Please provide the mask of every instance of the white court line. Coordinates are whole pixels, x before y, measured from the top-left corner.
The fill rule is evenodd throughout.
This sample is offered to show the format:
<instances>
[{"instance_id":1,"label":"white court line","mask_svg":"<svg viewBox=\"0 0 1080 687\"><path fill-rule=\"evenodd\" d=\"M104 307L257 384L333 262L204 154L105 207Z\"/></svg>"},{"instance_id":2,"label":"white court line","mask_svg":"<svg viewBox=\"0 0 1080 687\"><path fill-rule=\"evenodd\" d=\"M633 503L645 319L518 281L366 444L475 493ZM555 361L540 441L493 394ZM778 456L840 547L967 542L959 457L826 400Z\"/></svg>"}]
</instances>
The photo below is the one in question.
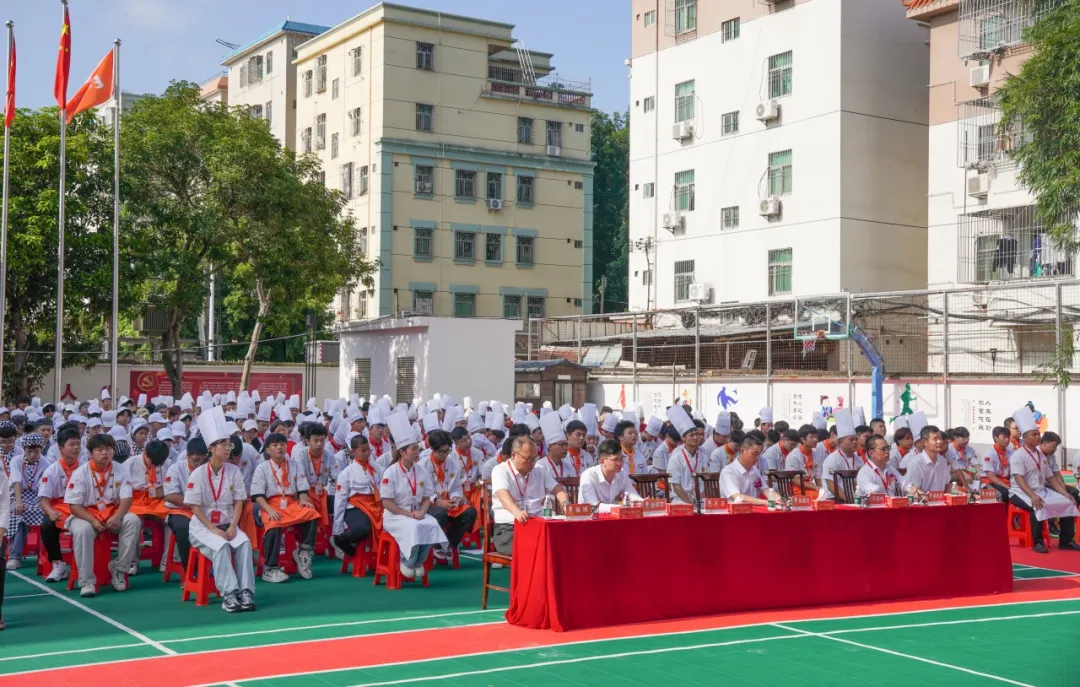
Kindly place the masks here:
<instances>
[{"instance_id":1,"label":"white court line","mask_svg":"<svg viewBox=\"0 0 1080 687\"><path fill-rule=\"evenodd\" d=\"M1080 575L1080 573L1073 571L1067 571L1047 568L1039 566L1025 566L1023 570L1042 570L1050 572L1061 573L1071 576L1075 576ZM1025 579L1039 579L1037 578L1022 578ZM1041 578L1044 579L1052 579L1050 578Z\"/></svg>"},{"instance_id":2,"label":"white court line","mask_svg":"<svg viewBox=\"0 0 1080 687\"><path fill-rule=\"evenodd\" d=\"M1035 687L1028 684L954 665L944 663L883 648L839 638L834 636L801 630L778 623L771 624L780 629L801 633L805 636L810 636L837 642L916 661L939 667L953 670L1021 687Z\"/></svg>"},{"instance_id":3,"label":"white court line","mask_svg":"<svg viewBox=\"0 0 1080 687\"><path fill-rule=\"evenodd\" d=\"M1080 615L1080 610L1023 615L1005 616L926 623L888 626L882 626L871 628L875 631L893 630L954 625L1035 618L1072 615ZM823 635L832 635L868 631L861 628L828 631L817 633Z\"/></svg>"},{"instance_id":4,"label":"white court line","mask_svg":"<svg viewBox=\"0 0 1080 687\"><path fill-rule=\"evenodd\" d=\"M7 657L0 657L0 662L47 657L53 656L94 652L146 646L144 643L132 643L102 647L96 647L81 649L71 649L60 651L49 652L27 655L23 655Z\"/></svg>"},{"instance_id":5,"label":"white court line","mask_svg":"<svg viewBox=\"0 0 1080 687\"><path fill-rule=\"evenodd\" d=\"M143 643L151 646L168 655L176 655L177 652L172 650L129 627L87 606L52 589L41 583L18 572L12 571L12 575L42 590L48 594L74 606L138 639Z\"/></svg>"},{"instance_id":6,"label":"white court line","mask_svg":"<svg viewBox=\"0 0 1080 687\"><path fill-rule=\"evenodd\" d=\"M19 599L40 597L49 596L49 594L43 593L36 593L34 594L25 594L21 595L5 596L4 599L7 600Z\"/></svg>"}]
</instances>

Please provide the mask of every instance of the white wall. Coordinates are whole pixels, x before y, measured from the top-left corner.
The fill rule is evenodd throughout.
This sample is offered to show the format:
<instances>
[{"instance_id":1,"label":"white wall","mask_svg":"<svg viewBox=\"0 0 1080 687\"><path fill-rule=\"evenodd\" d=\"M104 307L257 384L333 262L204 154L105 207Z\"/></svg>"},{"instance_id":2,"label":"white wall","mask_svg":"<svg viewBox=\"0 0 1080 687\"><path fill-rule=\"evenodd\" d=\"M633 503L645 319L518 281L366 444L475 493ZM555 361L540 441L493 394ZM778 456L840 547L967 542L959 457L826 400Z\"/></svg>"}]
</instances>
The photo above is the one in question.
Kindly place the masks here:
<instances>
[{"instance_id":1,"label":"white wall","mask_svg":"<svg viewBox=\"0 0 1080 687\"><path fill-rule=\"evenodd\" d=\"M226 64L229 72L229 87L228 102L230 106L249 105L260 105L264 107L267 102L272 102L271 132L283 145L295 149L295 124L296 114L292 104L296 94L296 68L292 61L293 48L308 37L282 33L261 45L255 50L245 52L240 60ZM264 61L264 76L262 82L240 86L240 66L246 66L249 58L255 55L264 55L273 51L273 72L266 74Z\"/></svg>"}]
</instances>

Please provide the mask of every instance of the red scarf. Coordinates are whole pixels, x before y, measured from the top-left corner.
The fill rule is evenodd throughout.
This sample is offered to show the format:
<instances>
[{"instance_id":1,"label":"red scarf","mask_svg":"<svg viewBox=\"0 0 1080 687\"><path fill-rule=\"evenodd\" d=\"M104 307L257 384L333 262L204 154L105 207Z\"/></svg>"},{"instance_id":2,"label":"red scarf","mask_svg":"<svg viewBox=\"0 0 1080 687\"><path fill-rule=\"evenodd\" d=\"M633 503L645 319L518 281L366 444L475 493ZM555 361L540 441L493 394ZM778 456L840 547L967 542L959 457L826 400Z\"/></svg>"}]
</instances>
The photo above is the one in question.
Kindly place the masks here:
<instances>
[{"instance_id":1,"label":"red scarf","mask_svg":"<svg viewBox=\"0 0 1080 687\"><path fill-rule=\"evenodd\" d=\"M571 457L577 473L579 476L581 473L581 449L568 448L568 451Z\"/></svg>"},{"instance_id":2,"label":"red scarf","mask_svg":"<svg viewBox=\"0 0 1080 687\"><path fill-rule=\"evenodd\" d=\"M997 453L1001 467L1002 476L1007 479L1010 477L1010 468L1005 449L994 443L993 447Z\"/></svg>"},{"instance_id":3,"label":"red scarf","mask_svg":"<svg viewBox=\"0 0 1080 687\"><path fill-rule=\"evenodd\" d=\"M800 444L800 451L804 460L804 467L806 472L809 476L813 476L813 452L806 449L806 447Z\"/></svg>"},{"instance_id":4,"label":"red scarf","mask_svg":"<svg viewBox=\"0 0 1080 687\"><path fill-rule=\"evenodd\" d=\"M463 454L459 448L455 448L455 450L459 456L459 460L462 460L462 464L463 470L470 475L473 468L473 464L471 456L471 450Z\"/></svg>"}]
</instances>

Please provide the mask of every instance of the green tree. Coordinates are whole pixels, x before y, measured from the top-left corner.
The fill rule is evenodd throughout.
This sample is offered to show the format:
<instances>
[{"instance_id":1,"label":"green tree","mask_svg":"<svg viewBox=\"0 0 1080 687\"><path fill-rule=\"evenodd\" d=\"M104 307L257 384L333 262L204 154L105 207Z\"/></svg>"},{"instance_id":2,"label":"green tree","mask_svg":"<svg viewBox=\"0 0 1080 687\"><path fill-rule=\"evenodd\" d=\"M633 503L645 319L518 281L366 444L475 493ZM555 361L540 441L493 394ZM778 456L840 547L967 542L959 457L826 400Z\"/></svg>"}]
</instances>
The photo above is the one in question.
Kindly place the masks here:
<instances>
[{"instance_id":1,"label":"green tree","mask_svg":"<svg viewBox=\"0 0 1080 687\"><path fill-rule=\"evenodd\" d=\"M628 310L629 190L629 113L616 113L593 112L591 130L592 159L595 163L593 189L593 267L595 302L594 311L600 311L600 289L602 281L606 279L604 310L612 313Z\"/></svg>"}]
</instances>

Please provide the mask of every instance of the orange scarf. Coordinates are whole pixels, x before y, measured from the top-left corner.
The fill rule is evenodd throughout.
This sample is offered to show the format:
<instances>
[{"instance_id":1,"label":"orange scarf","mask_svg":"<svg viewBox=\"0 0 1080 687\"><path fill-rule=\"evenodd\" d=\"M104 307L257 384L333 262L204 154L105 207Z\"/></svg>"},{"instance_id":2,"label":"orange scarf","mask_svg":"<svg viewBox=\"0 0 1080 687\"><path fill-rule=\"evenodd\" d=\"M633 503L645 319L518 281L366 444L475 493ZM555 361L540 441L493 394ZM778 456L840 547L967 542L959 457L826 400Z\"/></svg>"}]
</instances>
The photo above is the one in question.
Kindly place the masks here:
<instances>
[{"instance_id":1,"label":"orange scarf","mask_svg":"<svg viewBox=\"0 0 1080 687\"><path fill-rule=\"evenodd\" d=\"M108 484L113 474L113 468L111 463L107 473L100 469L95 462L90 461L90 469L95 488L101 501L105 501L105 494L108 488Z\"/></svg>"},{"instance_id":2,"label":"orange scarf","mask_svg":"<svg viewBox=\"0 0 1080 687\"><path fill-rule=\"evenodd\" d=\"M149 459L144 454L143 457L144 466L146 471L148 486L148 491L152 492L156 488L157 480L157 469Z\"/></svg>"},{"instance_id":3,"label":"orange scarf","mask_svg":"<svg viewBox=\"0 0 1080 687\"><path fill-rule=\"evenodd\" d=\"M629 461L629 471L630 475L635 475L634 455L635 456L636 449L627 449L623 448L623 453L626 454Z\"/></svg>"},{"instance_id":4,"label":"orange scarf","mask_svg":"<svg viewBox=\"0 0 1080 687\"><path fill-rule=\"evenodd\" d=\"M1020 443L1019 439L1012 439L1010 436L1010 443L1014 449L1019 449L1020 447Z\"/></svg>"},{"instance_id":5,"label":"orange scarf","mask_svg":"<svg viewBox=\"0 0 1080 687\"><path fill-rule=\"evenodd\" d=\"M803 457L805 470L808 476L813 477L813 452L806 449L806 447L800 444L800 451Z\"/></svg>"},{"instance_id":6,"label":"orange scarf","mask_svg":"<svg viewBox=\"0 0 1080 687\"><path fill-rule=\"evenodd\" d=\"M446 479L445 468L445 464L432 459L431 462L435 466L436 478L440 485L445 483Z\"/></svg>"},{"instance_id":7,"label":"orange scarf","mask_svg":"<svg viewBox=\"0 0 1080 687\"><path fill-rule=\"evenodd\" d=\"M568 451L572 459L573 465L574 463L576 473L580 476L581 472L581 449L577 449L569 448Z\"/></svg>"},{"instance_id":8,"label":"orange scarf","mask_svg":"<svg viewBox=\"0 0 1080 687\"><path fill-rule=\"evenodd\" d=\"M1010 468L1005 449L994 444L993 446L999 458L999 462L1001 466L1002 476L1007 480L1010 476Z\"/></svg>"},{"instance_id":9,"label":"orange scarf","mask_svg":"<svg viewBox=\"0 0 1080 687\"><path fill-rule=\"evenodd\" d=\"M906 457L909 451L909 449L905 449L897 443L897 448L901 458Z\"/></svg>"},{"instance_id":10,"label":"orange scarf","mask_svg":"<svg viewBox=\"0 0 1080 687\"><path fill-rule=\"evenodd\" d=\"M864 464L868 464L869 462L866 456L866 452L864 448L857 448L856 451L857 455L861 458Z\"/></svg>"},{"instance_id":11,"label":"orange scarf","mask_svg":"<svg viewBox=\"0 0 1080 687\"><path fill-rule=\"evenodd\" d=\"M466 453L462 453L460 449L455 448L456 453L459 455L459 458L462 462L462 467L466 474L470 474L473 468L473 464L471 456L471 450Z\"/></svg>"},{"instance_id":12,"label":"orange scarf","mask_svg":"<svg viewBox=\"0 0 1080 687\"><path fill-rule=\"evenodd\" d=\"M272 459L270 462L270 469L273 478L279 489L282 496L286 495L290 484L289 465L287 457L281 462L280 480L278 474L274 469L276 464Z\"/></svg>"},{"instance_id":13,"label":"orange scarf","mask_svg":"<svg viewBox=\"0 0 1080 687\"><path fill-rule=\"evenodd\" d=\"M831 444L829 439L827 439L823 442L827 452L827 454L831 454L831 453L836 451L836 446Z\"/></svg>"}]
</instances>

